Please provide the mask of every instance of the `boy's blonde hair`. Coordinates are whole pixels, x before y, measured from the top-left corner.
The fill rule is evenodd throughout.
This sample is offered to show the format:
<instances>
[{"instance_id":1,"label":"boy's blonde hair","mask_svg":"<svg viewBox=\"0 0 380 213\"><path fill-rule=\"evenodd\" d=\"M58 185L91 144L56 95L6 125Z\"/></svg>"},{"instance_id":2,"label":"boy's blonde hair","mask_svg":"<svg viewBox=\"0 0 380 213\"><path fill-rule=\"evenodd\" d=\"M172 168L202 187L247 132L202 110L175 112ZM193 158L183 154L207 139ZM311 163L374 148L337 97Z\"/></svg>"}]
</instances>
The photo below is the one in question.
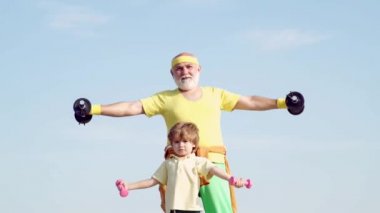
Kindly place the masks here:
<instances>
[{"instance_id":1,"label":"boy's blonde hair","mask_svg":"<svg viewBox=\"0 0 380 213\"><path fill-rule=\"evenodd\" d=\"M198 148L199 138L199 130L195 124L190 122L179 122L174 125L170 130L168 134L168 141L169 139L171 146L174 141L188 141L194 144L196 149Z\"/></svg>"}]
</instances>

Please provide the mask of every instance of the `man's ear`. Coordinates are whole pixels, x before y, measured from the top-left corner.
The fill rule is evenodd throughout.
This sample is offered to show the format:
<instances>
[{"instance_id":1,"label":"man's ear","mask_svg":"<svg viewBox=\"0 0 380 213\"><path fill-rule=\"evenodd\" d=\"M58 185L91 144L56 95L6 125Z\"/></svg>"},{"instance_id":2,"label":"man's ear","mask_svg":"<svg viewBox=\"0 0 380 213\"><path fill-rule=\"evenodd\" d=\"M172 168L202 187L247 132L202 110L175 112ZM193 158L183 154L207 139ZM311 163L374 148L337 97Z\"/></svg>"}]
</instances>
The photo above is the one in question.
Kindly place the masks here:
<instances>
[{"instance_id":1,"label":"man's ear","mask_svg":"<svg viewBox=\"0 0 380 213\"><path fill-rule=\"evenodd\" d=\"M170 71L171 76L173 76L173 73L171 68Z\"/></svg>"}]
</instances>

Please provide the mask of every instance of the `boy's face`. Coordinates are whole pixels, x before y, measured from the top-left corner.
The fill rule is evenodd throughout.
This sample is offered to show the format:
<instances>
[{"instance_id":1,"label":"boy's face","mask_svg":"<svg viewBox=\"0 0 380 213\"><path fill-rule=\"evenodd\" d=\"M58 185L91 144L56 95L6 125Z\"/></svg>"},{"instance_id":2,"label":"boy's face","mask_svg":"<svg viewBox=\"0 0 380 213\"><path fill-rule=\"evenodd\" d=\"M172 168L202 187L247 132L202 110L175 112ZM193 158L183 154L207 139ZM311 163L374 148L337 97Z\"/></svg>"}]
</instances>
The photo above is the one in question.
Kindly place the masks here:
<instances>
[{"instance_id":1,"label":"boy's face","mask_svg":"<svg viewBox=\"0 0 380 213\"><path fill-rule=\"evenodd\" d=\"M192 153L192 152L195 147L195 146L192 142L184 140L176 140L172 142L172 147L175 154L179 157L184 157Z\"/></svg>"}]
</instances>

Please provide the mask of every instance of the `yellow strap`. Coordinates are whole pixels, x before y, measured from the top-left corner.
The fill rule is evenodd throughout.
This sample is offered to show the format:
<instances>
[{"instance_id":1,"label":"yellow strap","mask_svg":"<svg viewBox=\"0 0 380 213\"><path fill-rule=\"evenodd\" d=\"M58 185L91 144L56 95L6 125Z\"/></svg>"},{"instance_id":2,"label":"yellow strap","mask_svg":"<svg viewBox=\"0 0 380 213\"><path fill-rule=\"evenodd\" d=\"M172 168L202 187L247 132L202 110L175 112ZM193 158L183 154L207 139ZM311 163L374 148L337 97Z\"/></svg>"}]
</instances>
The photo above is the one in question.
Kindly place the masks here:
<instances>
[{"instance_id":1,"label":"yellow strap","mask_svg":"<svg viewBox=\"0 0 380 213\"><path fill-rule=\"evenodd\" d=\"M91 109L90 114L95 115L101 115L101 105L99 104L95 104L91 106Z\"/></svg>"},{"instance_id":2,"label":"yellow strap","mask_svg":"<svg viewBox=\"0 0 380 213\"><path fill-rule=\"evenodd\" d=\"M286 109L287 108L285 99L283 98L278 98L277 101L277 108L282 109Z\"/></svg>"},{"instance_id":3,"label":"yellow strap","mask_svg":"<svg viewBox=\"0 0 380 213\"><path fill-rule=\"evenodd\" d=\"M191 63L199 65L199 63L197 59L198 58L196 58L192 56L181 56L174 58L172 61L172 68L176 66L177 64L185 62Z\"/></svg>"}]
</instances>

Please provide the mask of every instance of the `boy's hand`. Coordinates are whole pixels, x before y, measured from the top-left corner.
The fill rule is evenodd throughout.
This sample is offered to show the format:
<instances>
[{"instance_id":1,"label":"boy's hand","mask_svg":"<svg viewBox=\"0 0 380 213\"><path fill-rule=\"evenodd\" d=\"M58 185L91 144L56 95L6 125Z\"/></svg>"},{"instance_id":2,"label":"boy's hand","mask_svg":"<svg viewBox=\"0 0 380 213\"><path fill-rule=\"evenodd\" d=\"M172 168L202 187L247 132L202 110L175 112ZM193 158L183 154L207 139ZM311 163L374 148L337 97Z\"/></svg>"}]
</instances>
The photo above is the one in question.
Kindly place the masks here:
<instances>
[{"instance_id":1,"label":"boy's hand","mask_svg":"<svg viewBox=\"0 0 380 213\"><path fill-rule=\"evenodd\" d=\"M243 187L246 181L244 179L240 178L236 179L238 180L235 180L234 186L238 188L239 188Z\"/></svg>"},{"instance_id":2,"label":"boy's hand","mask_svg":"<svg viewBox=\"0 0 380 213\"><path fill-rule=\"evenodd\" d=\"M123 197L129 196L128 195L128 189L125 182L121 179L118 179L115 184L116 184L117 189L118 188L120 196Z\"/></svg>"},{"instance_id":3,"label":"boy's hand","mask_svg":"<svg viewBox=\"0 0 380 213\"><path fill-rule=\"evenodd\" d=\"M238 178L238 179L232 176L231 177L229 180L230 185L232 185L238 188L240 188L244 186L248 189L250 189L252 187L252 183L250 179L244 180L246 179L240 178Z\"/></svg>"}]
</instances>

